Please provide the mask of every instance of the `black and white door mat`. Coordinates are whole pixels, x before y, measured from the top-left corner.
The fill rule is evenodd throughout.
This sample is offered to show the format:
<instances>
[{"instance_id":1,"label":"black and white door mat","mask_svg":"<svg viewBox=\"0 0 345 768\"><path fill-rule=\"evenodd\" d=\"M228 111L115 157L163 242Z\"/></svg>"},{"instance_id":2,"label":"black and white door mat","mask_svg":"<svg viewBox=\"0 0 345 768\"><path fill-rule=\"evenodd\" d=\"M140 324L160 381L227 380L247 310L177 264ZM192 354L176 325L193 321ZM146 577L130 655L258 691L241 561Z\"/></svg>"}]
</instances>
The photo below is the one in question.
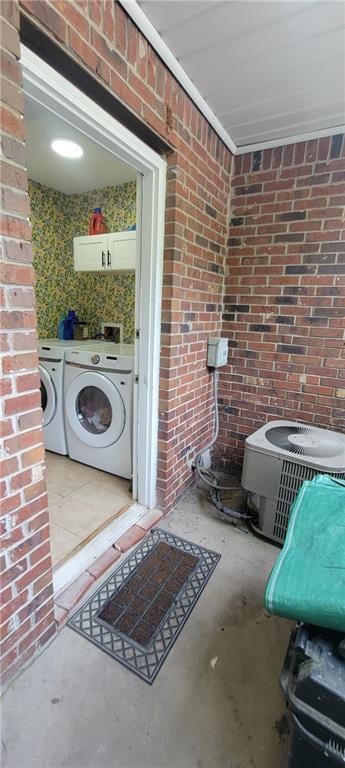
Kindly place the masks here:
<instances>
[{"instance_id":1,"label":"black and white door mat","mask_svg":"<svg viewBox=\"0 0 345 768\"><path fill-rule=\"evenodd\" d=\"M154 680L220 559L219 554L159 528L154 529L69 620L68 625L151 685Z\"/></svg>"}]
</instances>

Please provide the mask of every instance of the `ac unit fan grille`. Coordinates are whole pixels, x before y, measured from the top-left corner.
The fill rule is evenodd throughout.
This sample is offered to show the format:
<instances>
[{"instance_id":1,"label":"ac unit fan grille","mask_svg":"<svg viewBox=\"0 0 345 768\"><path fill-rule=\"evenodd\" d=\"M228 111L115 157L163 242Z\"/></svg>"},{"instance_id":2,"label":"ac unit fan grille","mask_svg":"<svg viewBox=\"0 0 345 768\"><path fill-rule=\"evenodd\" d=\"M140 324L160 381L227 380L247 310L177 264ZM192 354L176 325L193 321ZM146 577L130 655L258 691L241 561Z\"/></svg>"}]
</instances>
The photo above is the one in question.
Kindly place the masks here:
<instances>
[{"instance_id":1,"label":"ac unit fan grille","mask_svg":"<svg viewBox=\"0 0 345 768\"><path fill-rule=\"evenodd\" d=\"M301 486L305 480L312 480L315 475L320 474L327 474L332 477L345 479L345 473L336 473L324 472L296 463L284 460L282 467L275 518L274 523L273 535L282 542L284 541L288 525L291 506Z\"/></svg>"}]
</instances>

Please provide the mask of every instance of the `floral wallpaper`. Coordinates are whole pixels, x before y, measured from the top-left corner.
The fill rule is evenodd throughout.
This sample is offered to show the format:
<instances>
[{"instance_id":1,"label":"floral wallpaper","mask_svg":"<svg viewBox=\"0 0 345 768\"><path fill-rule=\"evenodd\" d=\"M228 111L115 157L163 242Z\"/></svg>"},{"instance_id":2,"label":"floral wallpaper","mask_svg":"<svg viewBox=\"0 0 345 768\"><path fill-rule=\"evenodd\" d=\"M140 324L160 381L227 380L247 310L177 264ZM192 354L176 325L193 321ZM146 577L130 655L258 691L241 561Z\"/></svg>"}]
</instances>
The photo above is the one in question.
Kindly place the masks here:
<instances>
[{"instance_id":1,"label":"floral wallpaper","mask_svg":"<svg viewBox=\"0 0 345 768\"><path fill-rule=\"evenodd\" d=\"M88 234L89 219L93 208L100 206L107 221L108 230L112 232L125 230L136 222L136 183L132 182L116 187L109 187L77 195L66 195L30 179L29 186L31 210L32 238L36 279L36 297L39 338L56 337L58 324L62 314L71 309L75 310L80 320L87 322L90 336L94 336L103 321L124 323L124 343L133 343L134 335L135 281L135 274L75 273L73 266L73 237Z\"/></svg>"}]
</instances>

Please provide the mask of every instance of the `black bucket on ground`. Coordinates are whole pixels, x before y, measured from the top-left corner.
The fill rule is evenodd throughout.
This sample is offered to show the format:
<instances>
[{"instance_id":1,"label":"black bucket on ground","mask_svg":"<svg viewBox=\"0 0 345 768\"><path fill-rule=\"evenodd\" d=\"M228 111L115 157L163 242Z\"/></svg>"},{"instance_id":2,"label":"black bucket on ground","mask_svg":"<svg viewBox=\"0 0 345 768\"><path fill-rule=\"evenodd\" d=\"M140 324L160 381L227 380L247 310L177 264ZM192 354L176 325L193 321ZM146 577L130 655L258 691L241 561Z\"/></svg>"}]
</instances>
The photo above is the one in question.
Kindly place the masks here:
<instances>
[{"instance_id":1,"label":"black bucket on ground","mask_svg":"<svg viewBox=\"0 0 345 768\"><path fill-rule=\"evenodd\" d=\"M291 728L288 763L289 768L345 768L345 641L342 633L302 624L293 632L280 678L280 682L285 695L290 712Z\"/></svg>"}]
</instances>

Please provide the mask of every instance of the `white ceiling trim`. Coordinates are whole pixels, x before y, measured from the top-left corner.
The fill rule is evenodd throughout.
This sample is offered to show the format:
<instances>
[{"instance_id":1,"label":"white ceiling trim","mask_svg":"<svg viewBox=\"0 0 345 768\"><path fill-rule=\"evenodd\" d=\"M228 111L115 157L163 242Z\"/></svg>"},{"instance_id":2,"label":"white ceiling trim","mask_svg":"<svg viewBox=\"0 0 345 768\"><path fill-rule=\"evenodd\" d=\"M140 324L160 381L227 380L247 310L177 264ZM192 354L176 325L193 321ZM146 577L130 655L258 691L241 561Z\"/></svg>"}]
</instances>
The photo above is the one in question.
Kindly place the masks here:
<instances>
[{"instance_id":1,"label":"white ceiling trim","mask_svg":"<svg viewBox=\"0 0 345 768\"><path fill-rule=\"evenodd\" d=\"M304 142L320 138L327 137L343 133L345 133L345 125L339 125L331 128L321 129L315 131L302 134L297 134L293 136L288 136L277 139L273 139L268 141L264 141L249 145L237 146L235 154L240 155L256 151L273 148L281 146L285 146L301 142Z\"/></svg>"},{"instance_id":2,"label":"white ceiling trim","mask_svg":"<svg viewBox=\"0 0 345 768\"><path fill-rule=\"evenodd\" d=\"M241 146L237 146L191 80L159 33L135 0L118 0L128 14L187 93L224 143L234 155L239 155L265 149L273 148L279 146L292 144L334 135L345 132L345 123L331 128L320 129L302 134L298 134Z\"/></svg>"}]
</instances>

